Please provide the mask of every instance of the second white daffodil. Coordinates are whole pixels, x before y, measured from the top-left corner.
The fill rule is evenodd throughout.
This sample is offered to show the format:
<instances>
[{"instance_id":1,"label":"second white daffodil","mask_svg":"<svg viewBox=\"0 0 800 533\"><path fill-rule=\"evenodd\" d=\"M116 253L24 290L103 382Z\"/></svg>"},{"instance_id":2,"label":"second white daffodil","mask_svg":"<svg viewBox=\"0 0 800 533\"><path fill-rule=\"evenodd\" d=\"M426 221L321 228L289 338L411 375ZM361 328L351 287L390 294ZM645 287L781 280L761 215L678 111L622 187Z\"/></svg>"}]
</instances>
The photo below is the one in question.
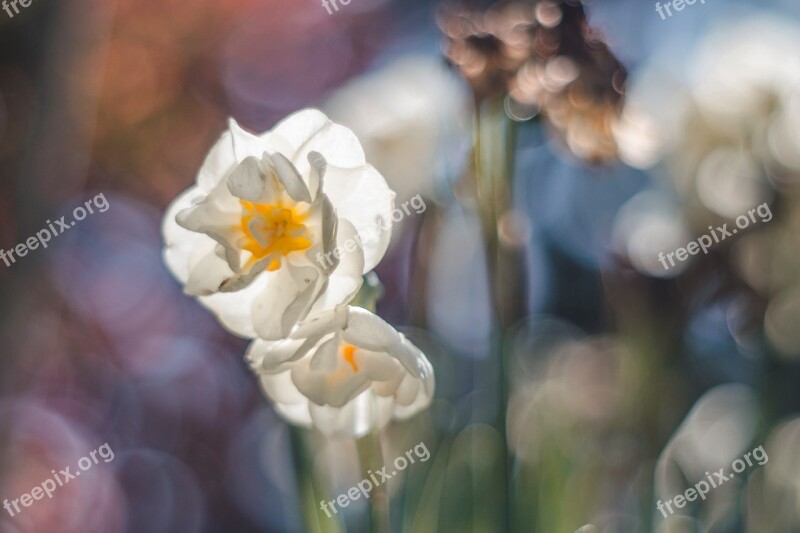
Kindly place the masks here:
<instances>
[{"instance_id":1,"label":"second white daffodil","mask_svg":"<svg viewBox=\"0 0 800 533\"><path fill-rule=\"evenodd\" d=\"M360 437L383 427L393 419L407 419L430 405L434 390L433 368L425 355L404 336L375 314L359 307L346 307L316 317L295 329L289 338L278 341L255 340L248 349L246 358L260 379L263 390L275 403L277 412L292 424L318 428L322 433Z\"/></svg>"}]
</instances>

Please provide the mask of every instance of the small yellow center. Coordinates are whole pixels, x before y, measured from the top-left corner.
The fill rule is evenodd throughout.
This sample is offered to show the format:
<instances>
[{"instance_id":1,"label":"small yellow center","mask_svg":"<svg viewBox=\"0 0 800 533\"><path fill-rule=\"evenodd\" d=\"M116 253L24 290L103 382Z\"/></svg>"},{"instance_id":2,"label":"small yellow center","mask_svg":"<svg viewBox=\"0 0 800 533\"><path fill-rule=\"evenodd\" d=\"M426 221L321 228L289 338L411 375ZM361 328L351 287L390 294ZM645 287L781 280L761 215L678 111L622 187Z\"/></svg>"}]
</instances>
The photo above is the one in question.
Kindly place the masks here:
<instances>
[{"instance_id":1,"label":"small yellow center","mask_svg":"<svg viewBox=\"0 0 800 533\"><path fill-rule=\"evenodd\" d=\"M312 245L308 231L304 223L308 214L299 212L296 206L285 206L280 203L274 205L270 204L259 204L247 201L241 200L242 209L241 228L244 234L239 243L242 249L249 251L253 256L252 261L258 261L267 257L273 256L266 270L273 271L281 268L281 258L292 252L306 250Z\"/></svg>"},{"instance_id":2,"label":"small yellow center","mask_svg":"<svg viewBox=\"0 0 800 533\"><path fill-rule=\"evenodd\" d=\"M355 359L355 353L357 349L355 346L345 343L342 348L342 356L345 361L350 364L354 372L358 373L359 369L358 364Z\"/></svg>"}]
</instances>

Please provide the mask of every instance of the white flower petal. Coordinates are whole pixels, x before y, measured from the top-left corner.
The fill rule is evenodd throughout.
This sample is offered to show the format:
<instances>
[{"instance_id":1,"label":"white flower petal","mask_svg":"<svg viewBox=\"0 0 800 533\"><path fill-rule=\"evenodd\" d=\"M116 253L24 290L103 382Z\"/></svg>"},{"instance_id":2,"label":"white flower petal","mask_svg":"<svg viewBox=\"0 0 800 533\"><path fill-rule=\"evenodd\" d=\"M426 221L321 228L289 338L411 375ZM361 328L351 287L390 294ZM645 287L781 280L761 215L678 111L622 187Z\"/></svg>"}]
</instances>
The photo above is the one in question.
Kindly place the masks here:
<instances>
[{"instance_id":1,"label":"white flower petal","mask_svg":"<svg viewBox=\"0 0 800 533\"><path fill-rule=\"evenodd\" d=\"M165 241L164 260L170 270L182 283L186 283L194 267L210 253L214 252L216 243L205 235L187 230L178 224L176 220L177 213L191 206L202 199L206 194L200 187L191 187L175 199L168 207L162 223L162 232Z\"/></svg>"},{"instance_id":2,"label":"white flower petal","mask_svg":"<svg viewBox=\"0 0 800 533\"><path fill-rule=\"evenodd\" d=\"M199 188L207 192L215 188L234 167L237 163L233 148L233 135L229 130L224 132L212 148L203 163L197 177L197 184Z\"/></svg>"},{"instance_id":3,"label":"white flower petal","mask_svg":"<svg viewBox=\"0 0 800 533\"><path fill-rule=\"evenodd\" d=\"M246 362L256 371L265 371L270 373L274 373L275 368L285 361L291 358L292 356L303 343L303 339L283 339L276 341L266 341L261 339L257 339L249 345L244 357Z\"/></svg>"},{"instance_id":4,"label":"white flower petal","mask_svg":"<svg viewBox=\"0 0 800 533\"><path fill-rule=\"evenodd\" d=\"M260 138L244 130L232 117L229 121L229 130L232 135L232 143L234 156L236 163L242 163L247 157L254 157L260 160L267 149L267 144Z\"/></svg>"},{"instance_id":5,"label":"white flower petal","mask_svg":"<svg viewBox=\"0 0 800 533\"><path fill-rule=\"evenodd\" d=\"M317 336L322 336L326 334L341 330L345 325L347 321L348 313L346 308L339 308L326 311L304 321L295 328L291 333L290 338L299 339Z\"/></svg>"},{"instance_id":6,"label":"white flower petal","mask_svg":"<svg viewBox=\"0 0 800 533\"><path fill-rule=\"evenodd\" d=\"M254 338L258 336L254 328L252 310L255 300L267 291L273 273L265 273L256 278L250 285L243 289L234 293L217 293L199 298L200 303L209 309L226 329L235 335L245 338Z\"/></svg>"},{"instance_id":7,"label":"white flower petal","mask_svg":"<svg viewBox=\"0 0 800 533\"><path fill-rule=\"evenodd\" d=\"M312 428L314 424L309 411L309 405L307 401L301 404L294 404L282 403L276 404L276 412L285 419L295 425L302 427Z\"/></svg>"},{"instance_id":8,"label":"white flower petal","mask_svg":"<svg viewBox=\"0 0 800 533\"><path fill-rule=\"evenodd\" d=\"M394 344L400 342L400 338L398 332L390 325L375 314L370 312L365 309L357 307L350 307L348 315L348 322L343 335L344 339L348 342L352 344L376 351L385 350Z\"/></svg>"},{"instance_id":9,"label":"white flower petal","mask_svg":"<svg viewBox=\"0 0 800 533\"><path fill-rule=\"evenodd\" d=\"M315 373L332 372L336 370L340 365L339 357L338 353L341 340L339 335L335 335L321 344L320 344L313 354L311 354L310 359L307 366L307 370Z\"/></svg>"},{"instance_id":10,"label":"white flower petal","mask_svg":"<svg viewBox=\"0 0 800 533\"><path fill-rule=\"evenodd\" d=\"M396 360L381 353L374 352L367 349L362 349L358 350L358 356L357 360L360 368L359 372L363 372L368 375L373 380L380 383L394 381L406 375L403 368Z\"/></svg>"},{"instance_id":11,"label":"white flower petal","mask_svg":"<svg viewBox=\"0 0 800 533\"><path fill-rule=\"evenodd\" d=\"M234 272L238 272L240 268L240 259L235 246L235 242L239 235L237 227L240 221L239 204L229 192L224 184L220 184L203 198L189 207L177 213L176 218L179 225L190 231L205 234L225 248L225 256L229 266Z\"/></svg>"},{"instance_id":12,"label":"white flower petal","mask_svg":"<svg viewBox=\"0 0 800 533\"><path fill-rule=\"evenodd\" d=\"M206 296L215 293L233 274L226 261L220 257L216 252L211 252L197 264L193 268L184 288L186 294L197 296Z\"/></svg>"},{"instance_id":13,"label":"white flower petal","mask_svg":"<svg viewBox=\"0 0 800 533\"><path fill-rule=\"evenodd\" d=\"M383 257L390 242L395 195L389 188L382 176L372 166L365 166L355 170L344 171L334 168L329 168L325 182L325 192L330 199L340 219L348 219L358 231L361 243L364 249L365 261L364 273L371 271Z\"/></svg>"},{"instance_id":14,"label":"white flower petal","mask_svg":"<svg viewBox=\"0 0 800 533\"><path fill-rule=\"evenodd\" d=\"M260 200L265 192L266 185L261 167L260 161L256 157L250 156L235 168L229 177L227 183L230 193L241 199L252 202L256 202Z\"/></svg>"},{"instance_id":15,"label":"white flower petal","mask_svg":"<svg viewBox=\"0 0 800 533\"><path fill-rule=\"evenodd\" d=\"M274 169L280 181L292 199L298 202L302 202L311 203L311 196L307 186L295 167L286 157L279 153L276 153L264 158Z\"/></svg>"},{"instance_id":16,"label":"white flower petal","mask_svg":"<svg viewBox=\"0 0 800 533\"><path fill-rule=\"evenodd\" d=\"M414 345L403 335L399 333L400 341L391 345L388 350L391 356L395 358L405 367L408 372L416 377L423 379L429 378L432 372L430 364L419 349Z\"/></svg>"},{"instance_id":17,"label":"white flower petal","mask_svg":"<svg viewBox=\"0 0 800 533\"><path fill-rule=\"evenodd\" d=\"M267 341L258 339L251 343L244 357L256 372L273 373L280 373L290 368L289 364L305 356L311 349L316 347L323 339L324 333L303 339L282 339L278 341Z\"/></svg>"},{"instance_id":18,"label":"white flower petal","mask_svg":"<svg viewBox=\"0 0 800 533\"><path fill-rule=\"evenodd\" d=\"M282 121L273 129L273 133L284 139L294 148L294 152L289 158L301 173L305 175L309 167L308 156L311 152L318 152L327 160L328 165L346 169L358 168L366 163L363 150L356 136L348 129L332 122L320 111L312 109L306 109L291 115Z\"/></svg>"},{"instance_id":19,"label":"white flower petal","mask_svg":"<svg viewBox=\"0 0 800 533\"><path fill-rule=\"evenodd\" d=\"M321 222L322 230L323 253L327 257L332 257L328 265L322 265L326 269L334 269L338 266L339 258L332 253L335 249L338 232L338 221L333 206L327 196L323 195L322 200ZM341 242L346 242L346 239Z\"/></svg>"},{"instance_id":20,"label":"white flower petal","mask_svg":"<svg viewBox=\"0 0 800 533\"><path fill-rule=\"evenodd\" d=\"M251 284L257 276L264 272L271 260L270 256L254 263L246 272L239 272L235 273L218 286L218 292L231 293L238 292Z\"/></svg>"},{"instance_id":21,"label":"white flower petal","mask_svg":"<svg viewBox=\"0 0 800 533\"><path fill-rule=\"evenodd\" d=\"M357 438L363 437L375 429L383 427L392 419L392 402L384 399L372 397L370 391L365 391L341 409L325 406L310 404L310 413L314 426L324 433L331 434L347 434Z\"/></svg>"},{"instance_id":22,"label":"white flower petal","mask_svg":"<svg viewBox=\"0 0 800 533\"><path fill-rule=\"evenodd\" d=\"M398 402L393 403L394 407L393 417L399 420L404 420L410 418L426 408L430 403L431 396L428 392L418 385L417 388L417 394L414 400L409 405L403 405Z\"/></svg>"},{"instance_id":23,"label":"white flower petal","mask_svg":"<svg viewBox=\"0 0 800 533\"><path fill-rule=\"evenodd\" d=\"M356 242L357 235L352 225L347 220L342 220L337 235L337 249L340 253L338 265L331 273L326 286L315 301L309 314L313 315L324 312L325 310L339 307L351 301L361 287L363 280L364 261L362 248L355 247L352 251L348 251L347 241ZM319 265L319 257L314 257L317 261Z\"/></svg>"},{"instance_id":24,"label":"white flower petal","mask_svg":"<svg viewBox=\"0 0 800 533\"><path fill-rule=\"evenodd\" d=\"M343 407L357 396L370 387L371 383L366 375L362 373L353 373L347 368L341 367L332 372L315 371L304 366L302 362L292 368L292 378L299 391L307 397L313 405L323 405L338 408Z\"/></svg>"},{"instance_id":25,"label":"white flower petal","mask_svg":"<svg viewBox=\"0 0 800 533\"><path fill-rule=\"evenodd\" d=\"M324 177L327 170L327 162L322 154L315 152L310 152L308 155L308 161L311 167L309 175L308 188L313 198L316 199L318 195L323 189Z\"/></svg>"},{"instance_id":26,"label":"white flower petal","mask_svg":"<svg viewBox=\"0 0 800 533\"><path fill-rule=\"evenodd\" d=\"M312 267L299 268L295 267L288 267L269 274L270 280L267 290L256 298L251 311L255 330L260 338L268 340L274 340L287 337L296 323L303 318L320 290L320 283L325 281L320 279L318 270Z\"/></svg>"},{"instance_id":27,"label":"white flower petal","mask_svg":"<svg viewBox=\"0 0 800 533\"><path fill-rule=\"evenodd\" d=\"M307 399L298 392L291 379L291 373L289 371L278 374L266 374L261 376L261 386L267 396L275 402L275 407L278 414L291 423L303 427L312 427L313 425L309 410L309 403Z\"/></svg>"},{"instance_id":28,"label":"white flower petal","mask_svg":"<svg viewBox=\"0 0 800 533\"><path fill-rule=\"evenodd\" d=\"M401 383L396 392L395 397L396 403L401 406L407 406L412 404L417 398L419 389L419 382L409 375L401 381Z\"/></svg>"},{"instance_id":29,"label":"white flower petal","mask_svg":"<svg viewBox=\"0 0 800 533\"><path fill-rule=\"evenodd\" d=\"M407 376L408 375L402 372L398 372L393 378L379 382L374 385L373 389L378 396L385 397L393 397L396 393L400 385Z\"/></svg>"}]
</instances>

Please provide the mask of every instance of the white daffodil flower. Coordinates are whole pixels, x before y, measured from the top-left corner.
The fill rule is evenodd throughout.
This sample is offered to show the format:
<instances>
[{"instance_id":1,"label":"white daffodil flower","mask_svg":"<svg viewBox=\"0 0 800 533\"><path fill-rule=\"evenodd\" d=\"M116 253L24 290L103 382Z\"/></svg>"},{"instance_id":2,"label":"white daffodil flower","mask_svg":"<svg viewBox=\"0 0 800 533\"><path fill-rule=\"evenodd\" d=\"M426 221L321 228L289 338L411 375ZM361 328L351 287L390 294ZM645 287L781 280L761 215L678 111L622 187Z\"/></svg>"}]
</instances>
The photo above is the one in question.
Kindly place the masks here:
<instances>
[{"instance_id":1,"label":"white daffodil flower","mask_svg":"<svg viewBox=\"0 0 800 533\"><path fill-rule=\"evenodd\" d=\"M246 358L259 377L264 393L275 402L277 412L291 423L302 426L315 427L324 433L360 437L385 426L392 419L406 419L430 405L434 389L434 378L432 366L423 353L404 336L376 315L362 308L348 306L317 317L297 327L288 338L278 341L255 340L248 349Z\"/></svg>"},{"instance_id":2,"label":"white daffodil flower","mask_svg":"<svg viewBox=\"0 0 800 533\"><path fill-rule=\"evenodd\" d=\"M297 322L348 303L360 288L363 273L371 271L384 255L390 238L394 195L383 178L366 160L361 146L352 131L334 123L318 110L304 110L289 116L270 131L258 136L248 133L234 121L212 149L201 168L195 185L178 197L168 209L162 226L166 244L164 256L168 267L185 286L185 293L196 296L232 333L245 337L274 340L286 337Z\"/></svg>"}]
</instances>

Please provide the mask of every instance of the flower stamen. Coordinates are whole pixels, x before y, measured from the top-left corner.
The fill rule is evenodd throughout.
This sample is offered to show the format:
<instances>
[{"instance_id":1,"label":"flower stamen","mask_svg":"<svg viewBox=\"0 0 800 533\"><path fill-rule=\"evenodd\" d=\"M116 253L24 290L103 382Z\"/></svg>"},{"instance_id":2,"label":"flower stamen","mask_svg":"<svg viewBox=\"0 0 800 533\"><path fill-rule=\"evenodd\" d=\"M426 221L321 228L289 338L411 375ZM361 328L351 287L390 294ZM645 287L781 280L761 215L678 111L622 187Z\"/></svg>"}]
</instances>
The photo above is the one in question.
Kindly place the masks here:
<instances>
[{"instance_id":1,"label":"flower stamen","mask_svg":"<svg viewBox=\"0 0 800 533\"><path fill-rule=\"evenodd\" d=\"M271 260L267 267L268 272L278 270L281 266L281 258L292 252L308 249L312 245L307 227L305 225L306 213L300 212L296 206L286 206L281 203L275 204L262 204L241 200L243 211L241 221L241 229L244 235L239 242L240 247L253 255L252 260L256 261L272 256Z\"/></svg>"}]
</instances>

